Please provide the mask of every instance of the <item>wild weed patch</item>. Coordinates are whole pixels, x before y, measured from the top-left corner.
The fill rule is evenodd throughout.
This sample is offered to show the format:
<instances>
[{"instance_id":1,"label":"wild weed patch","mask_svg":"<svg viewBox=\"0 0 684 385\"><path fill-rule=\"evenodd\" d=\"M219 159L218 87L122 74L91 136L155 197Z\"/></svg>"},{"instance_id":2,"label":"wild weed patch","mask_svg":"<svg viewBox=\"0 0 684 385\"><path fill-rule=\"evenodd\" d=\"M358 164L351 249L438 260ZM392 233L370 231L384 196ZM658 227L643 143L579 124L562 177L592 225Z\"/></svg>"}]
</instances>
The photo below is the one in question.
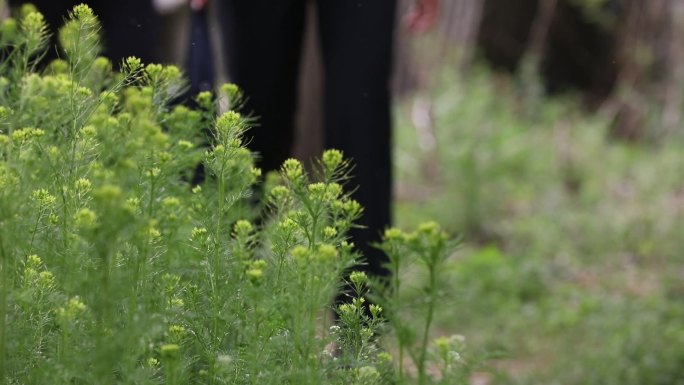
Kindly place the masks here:
<instances>
[{"instance_id":1,"label":"wild weed patch","mask_svg":"<svg viewBox=\"0 0 684 385\"><path fill-rule=\"evenodd\" d=\"M390 283L375 282L358 271L345 278L354 289L347 303L332 307L331 301L342 285L346 272L362 260L345 234L364 210L345 190L350 168L341 151L325 151L311 176L296 159L286 161L278 175L262 176L245 144L249 121L234 110L242 96L236 86L224 85L216 95L207 92L197 95L198 110L170 104L186 87L179 68L143 63L132 57L123 62L119 73L108 60L99 56L99 23L88 6L75 6L59 34L62 58L42 68L39 61L49 41L43 17L28 5L1 25L0 105L0 376L5 384L364 384L421 382L457 383L465 378L471 364L462 357L463 340L443 338L431 343L431 321L437 308L440 267L452 248L438 225L426 224L411 234L389 229L383 248L391 255L395 275ZM423 264L432 279L425 290L425 315L417 329L400 320L401 303L393 299L401 290L400 271L413 260ZM417 374L403 367L405 354L412 359ZM201 163L206 177L197 182L196 169ZM379 343L396 335L399 344ZM331 309L339 315L336 323L327 314Z\"/></svg>"}]
</instances>

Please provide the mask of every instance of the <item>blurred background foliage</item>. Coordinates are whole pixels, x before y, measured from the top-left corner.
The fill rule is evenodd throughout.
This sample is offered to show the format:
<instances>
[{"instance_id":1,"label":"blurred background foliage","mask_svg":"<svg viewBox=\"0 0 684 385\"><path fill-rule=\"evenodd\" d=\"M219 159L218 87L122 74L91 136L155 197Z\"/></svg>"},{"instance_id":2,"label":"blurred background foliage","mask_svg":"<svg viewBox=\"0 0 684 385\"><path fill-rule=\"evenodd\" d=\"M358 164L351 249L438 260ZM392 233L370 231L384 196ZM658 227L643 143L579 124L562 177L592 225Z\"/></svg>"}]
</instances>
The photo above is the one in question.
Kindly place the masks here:
<instances>
[{"instance_id":1,"label":"blurred background foliage","mask_svg":"<svg viewBox=\"0 0 684 385\"><path fill-rule=\"evenodd\" d=\"M684 55L684 2L673 0L444 0L440 24L431 34L418 37L402 35L398 52L395 154L396 186L395 218L402 227L431 217L453 231L463 234L466 245L451 258L450 282L443 304L451 309L440 322L443 333L462 333L488 357L491 371L472 377L475 384L684 384L684 284L684 166L682 106Z\"/></svg>"}]
</instances>

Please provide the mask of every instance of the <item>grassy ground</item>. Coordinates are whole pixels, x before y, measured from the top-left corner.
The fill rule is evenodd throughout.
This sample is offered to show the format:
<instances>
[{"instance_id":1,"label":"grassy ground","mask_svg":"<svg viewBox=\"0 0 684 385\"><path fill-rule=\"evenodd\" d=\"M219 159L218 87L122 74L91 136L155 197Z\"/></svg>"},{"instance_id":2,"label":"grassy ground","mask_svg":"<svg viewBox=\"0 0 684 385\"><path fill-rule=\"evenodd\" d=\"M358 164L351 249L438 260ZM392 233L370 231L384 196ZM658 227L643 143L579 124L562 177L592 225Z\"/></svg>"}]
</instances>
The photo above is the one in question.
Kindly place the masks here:
<instances>
[{"instance_id":1,"label":"grassy ground","mask_svg":"<svg viewBox=\"0 0 684 385\"><path fill-rule=\"evenodd\" d=\"M681 137L664 139L658 144L626 144L607 139L607 121L586 114L571 101L519 99L514 82L479 71L465 81L447 76L440 82L443 88L431 94L431 112L415 100L406 101L397 111L395 159L398 184L395 213L399 227L409 227L422 220L436 219L452 232L463 234L464 247L453 257L439 321L442 332L464 334L473 348L487 353L493 370L485 383L506 384L684 384L684 280L684 154Z\"/></svg>"}]
</instances>

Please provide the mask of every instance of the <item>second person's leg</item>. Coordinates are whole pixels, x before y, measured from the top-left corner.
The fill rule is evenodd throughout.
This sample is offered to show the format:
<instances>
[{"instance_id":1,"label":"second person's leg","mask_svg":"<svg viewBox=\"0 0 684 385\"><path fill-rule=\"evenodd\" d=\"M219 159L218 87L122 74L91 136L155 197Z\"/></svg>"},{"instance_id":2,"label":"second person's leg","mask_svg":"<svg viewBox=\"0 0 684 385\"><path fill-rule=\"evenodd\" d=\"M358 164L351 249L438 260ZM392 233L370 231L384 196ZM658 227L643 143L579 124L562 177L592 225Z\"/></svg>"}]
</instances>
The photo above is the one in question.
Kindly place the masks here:
<instances>
[{"instance_id":1,"label":"second person's leg","mask_svg":"<svg viewBox=\"0 0 684 385\"><path fill-rule=\"evenodd\" d=\"M290 156L294 133L294 121L296 105L296 90L304 17L304 0L225 0L217 2L219 17L223 29L225 52L230 80L242 88L247 99L242 113L254 115L257 119L255 126L247 134L250 149L259 153L261 159L256 163L266 171L278 169L282 162Z\"/></svg>"},{"instance_id":2,"label":"second person's leg","mask_svg":"<svg viewBox=\"0 0 684 385\"><path fill-rule=\"evenodd\" d=\"M366 229L352 232L353 239L366 258L367 265L364 269L373 275L386 275L386 256L368 244L379 239L379 235L391 222L391 148L390 81L396 0L318 0L319 18L324 68L325 106L325 147L341 149L353 162L354 167L352 184L359 187L353 196L365 207L365 213L360 222Z\"/></svg>"}]
</instances>

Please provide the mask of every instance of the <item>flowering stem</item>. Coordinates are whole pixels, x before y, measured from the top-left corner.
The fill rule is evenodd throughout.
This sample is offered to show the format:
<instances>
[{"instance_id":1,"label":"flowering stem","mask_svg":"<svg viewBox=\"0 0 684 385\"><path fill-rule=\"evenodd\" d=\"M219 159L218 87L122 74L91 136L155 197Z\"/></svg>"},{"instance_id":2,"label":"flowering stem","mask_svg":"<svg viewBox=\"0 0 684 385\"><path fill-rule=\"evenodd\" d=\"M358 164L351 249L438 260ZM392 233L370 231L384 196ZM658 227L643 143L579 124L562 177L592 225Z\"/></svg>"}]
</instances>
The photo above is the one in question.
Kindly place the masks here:
<instances>
[{"instance_id":1,"label":"flowering stem","mask_svg":"<svg viewBox=\"0 0 684 385\"><path fill-rule=\"evenodd\" d=\"M6 368L6 350L5 346L6 334L6 324L7 300L6 302L8 279L7 281L8 257L5 248L1 230L0 232L0 279L1 277L0 284L0 379L5 379Z\"/></svg>"},{"instance_id":2,"label":"flowering stem","mask_svg":"<svg viewBox=\"0 0 684 385\"><path fill-rule=\"evenodd\" d=\"M429 334L429 332L433 318L434 310L436 302L436 265L433 261L428 267L429 271L429 284L428 291L429 289L428 306L425 324L420 350L418 366L419 376L419 384L421 385L425 384L427 379L426 374L425 367Z\"/></svg>"},{"instance_id":3,"label":"flowering stem","mask_svg":"<svg viewBox=\"0 0 684 385\"><path fill-rule=\"evenodd\" d=\"M138 263L138 267L136 273L139 279L139 282L136 282L136 285L140 284L140 288L144 291L144 287L147 280L146 273L146 268L149 250L149 241L145 240L140 257ZM154 216L154 208L156 181L156 176L150 174L150 187L149 196L150 194L147 210L147 222L151 224L151 221ZM133 296L137 299L137 295Z\"/></svg>"},{"instance_id":4,"label":"flowering stem","mask_svg":"<svg viewBox=\"0 0 684 385\"><path fill-rule=\"evenodd\" d=\"M399 296L400 280L399 276L400 272L400 262L398 252L395 250L393 250L391 258L392 262L392 292L391 294L394 298L393 304L399 304ZM404 351L404 340L401 336L398 338L399 350L399 358L398 367L399 383L403 383L403 375L404 367L403 369ZM398 314L394 314L392 318L392 322L398 322Z\"/></svg>"}]
</instances>

